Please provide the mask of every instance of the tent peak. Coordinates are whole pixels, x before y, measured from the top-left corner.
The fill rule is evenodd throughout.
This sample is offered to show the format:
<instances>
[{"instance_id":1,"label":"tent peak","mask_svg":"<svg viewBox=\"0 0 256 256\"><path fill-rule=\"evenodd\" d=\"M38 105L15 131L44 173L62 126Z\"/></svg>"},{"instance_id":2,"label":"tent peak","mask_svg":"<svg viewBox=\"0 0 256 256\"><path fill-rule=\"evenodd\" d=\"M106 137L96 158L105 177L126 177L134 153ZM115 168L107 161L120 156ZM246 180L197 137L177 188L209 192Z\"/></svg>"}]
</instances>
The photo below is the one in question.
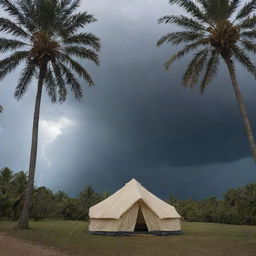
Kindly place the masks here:
<instances>
[{"instance_id":1,"label":"tent peak","mask_svg":"<svg viewBox=\"0 0 256 256\"><path fill-rule=\"evenodd\" d=\"M131 184L132 183L142 185L134 178L132 179L127 183L125 184Z\"/></svg>"}]
</instances>

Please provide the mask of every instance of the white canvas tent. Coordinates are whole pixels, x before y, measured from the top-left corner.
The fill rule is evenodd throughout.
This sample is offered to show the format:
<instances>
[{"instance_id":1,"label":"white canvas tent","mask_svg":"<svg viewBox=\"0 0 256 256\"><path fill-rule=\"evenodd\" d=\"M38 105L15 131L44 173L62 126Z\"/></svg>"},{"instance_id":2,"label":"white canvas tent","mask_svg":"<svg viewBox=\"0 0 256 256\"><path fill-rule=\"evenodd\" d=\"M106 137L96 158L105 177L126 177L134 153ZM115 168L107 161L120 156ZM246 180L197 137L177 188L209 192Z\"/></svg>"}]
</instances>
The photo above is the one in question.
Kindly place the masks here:
<instances>
[{"instance_id":1,"label":"white canvas tent","mask_svg":"<svg viewBox=\"0 0 256 256\"><path fill-rule=\"evenodd\" d=\"M89 227L89 231L93 233L97 233L101 234L106 233L129 232L140 231L144 231L161 234L178 233L181 229L181 217L177 212L175 208L157 197L144 188L143 186L134 179L133 179L115 193L103 201L90 208L89 211L90 222Z\"/></svg>"}]
</instances>

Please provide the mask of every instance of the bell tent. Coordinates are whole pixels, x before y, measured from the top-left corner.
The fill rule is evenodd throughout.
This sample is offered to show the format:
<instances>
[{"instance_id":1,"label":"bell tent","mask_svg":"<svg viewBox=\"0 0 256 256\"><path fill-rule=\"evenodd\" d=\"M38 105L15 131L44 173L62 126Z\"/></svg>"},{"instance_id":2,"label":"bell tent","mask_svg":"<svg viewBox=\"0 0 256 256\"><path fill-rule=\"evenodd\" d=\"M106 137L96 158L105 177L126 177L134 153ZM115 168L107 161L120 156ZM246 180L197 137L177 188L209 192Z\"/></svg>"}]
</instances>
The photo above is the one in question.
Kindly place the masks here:
<instances>
[{"instance_id":1,"label":"bell tent","mask_svg":"<svg viewBox=\"0 0 256 256\"><path fill-rule=\"evenodd\" d=\"M177 212L175 208L157 197L147 190L139 183L134 179L133 179L115 193L103 201L95 205L89 209L89 219L90 217L89 232L97 234L113 234L137 232L138 231L148 232L160 235L164 235L176 233L179 233L181 229L181 217Z\"/></svg>"}]
</instances>

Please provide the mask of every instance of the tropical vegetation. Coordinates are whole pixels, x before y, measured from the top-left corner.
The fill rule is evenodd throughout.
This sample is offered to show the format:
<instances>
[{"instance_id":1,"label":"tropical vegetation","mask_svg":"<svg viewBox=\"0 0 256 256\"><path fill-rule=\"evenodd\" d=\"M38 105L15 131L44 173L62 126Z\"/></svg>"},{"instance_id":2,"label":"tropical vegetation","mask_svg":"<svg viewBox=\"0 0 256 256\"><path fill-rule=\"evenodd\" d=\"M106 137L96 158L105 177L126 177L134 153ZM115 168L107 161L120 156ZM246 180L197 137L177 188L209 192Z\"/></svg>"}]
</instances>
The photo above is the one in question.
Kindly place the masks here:
<instances>
[{"instance_id":1,"label":"tropical vegetation","mask_svg":"<svg viewBox=\"0 0 256 256\"><path fill-rule=\"evenodd\" d=\"M256 225L256 184L251 184L235 189L228 190L224 195L223 199L218 199L215 197L210 197L205 199L199 200L186 199L186 200L177 199L175 196L171 195L167 201L172 205L174 205L185 221L202 222L208 222L232 224L239 224ZM33 197L30 218L37 221L44 219L79 220L88 220L89 208L99 202L110 196L108 192L102 193L97 193L89 184L81 191L77 197L73 198L69 196L63 191L54 192L45 187L35 187L33 191ZM15 173L6 167L0 171L0 218L4 219L17 220L21 212L24 200L27 181L27 175L23 172L17 172Z\"/></svg>"},{"instance_id":2,"label":"tropical vegetation","mask_svg":"<svg viewBox=\"0 0 256 256\"><path fill-rule=\"evenodd\" d=\"M86 186L76 198L72 198L62 191L54 192L43 186L39 187L34 187L32 195L32 202L30 214L30 218L37 221L38 220L49 218L55 219L72 220L88 220L88 212L90 207L106 198L109 194L106 192L101 194L95 192L91 186ZM0 218L3 218L13 220L18 220L21 213L24 202L27 183L28 181L28 177L26 173L22 171L14 173L13 171L6 167L0 171Z\"/></svg>"},{"instance_id":3,"label":"tropical vegetation","mask_svg":"<svg viewBox=\"0 0 256 256\"><path fill-rule=\"evenodd\" d=\"M256 161L256 147L255 140L252 128L240 89L237 81L236 72L236 62L240 63L250 73L256 78L256 67L250 56L256 54L256 46L255 42L256 36L256 16L254 12L256 8L256 0L251 0L247 2L239 0L169 0L170 4L177 4L190 16L180 15L171 15L165 16L159 19L159 23L174 24L183 29L180 31L171 32L161 37L158 42L158 47L164 43L170 44L175 47L179 45L184 47L169 58L165 64L167 69L177 60L189 53L196 51L191 60L183 77L183 84L192 88L199 83L202 94L205 91L206 87L212 80L216 76L221 60L225 63L228 69L232 84L245 126L249 143L254 160Z\"/></svg>"},{"instance_id":4,"label":"tropical vegetation","mask_svg":"<svg viewBox=\"0 0 256 256\"><path fill-rule=\"evenodd\" d=\"M80 0L26 0L20 1L0 0L0 6L9 17L0 17L0 30L2 33L0 40L0 53L10 53L10 55L0 60L0 79L2 79L8 74L12 72L19 64L24 63L15 92L15 97L19 100L23 97L32 83L33 79L37 80L37 90L34 113L31 150L29 169L26 194L24 200L24 204L18 226L21 228L29 228L28 218L32 197L36 164L38 137L38 128L42 93L44 88L53 103L65 101L69 90L74 94L75 98L79 100L83 95L83 89L79 78L86 81L90 86L94 84L90 75L83 65L78 62L78 59L91 61L98 65L99 63L97 52L100 48L100 40L94 35L81 30L87 25L96 21L93 15L83 12L77 12L77 9L80 5ZM7 37L2 37L4 32Z\"/></svg>"},{"instance_id":5,"label":"tropical vegetation","mask_svg":"<svg viewBox=\"0 0 256 256\"><path fill-rule=\"evenodd\" d=\"M229 189L224 195L223 199L218 199L214 196L201 200L191 200L193 199L180 200L173 196L170 196L168 201L177 208L179 212L185 220L189 221L202 222L224 223L228 224L251 225L256 225L256 184L248 184L250 185L243 186L236 189Z\"/></svg>"}]
</instances>

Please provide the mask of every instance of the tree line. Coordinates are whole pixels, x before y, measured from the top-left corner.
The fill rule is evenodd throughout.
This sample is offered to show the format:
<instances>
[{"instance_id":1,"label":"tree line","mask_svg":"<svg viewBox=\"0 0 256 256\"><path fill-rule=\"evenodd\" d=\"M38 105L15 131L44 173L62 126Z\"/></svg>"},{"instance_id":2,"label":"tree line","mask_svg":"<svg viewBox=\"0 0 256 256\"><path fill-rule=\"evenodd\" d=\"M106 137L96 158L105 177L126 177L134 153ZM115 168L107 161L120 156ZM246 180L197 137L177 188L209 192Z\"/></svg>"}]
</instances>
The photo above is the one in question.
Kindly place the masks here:
<instances>
[{"instance_id":1,"label":"tree line","mask_svg":"<svg viewBox=\"0 0 256 256\"><path fill-rule=\"evenodd\" d=\"M251 184L235 189L229 189L224 195L223 199L218 199L215 197L211 197L201 200L194 200L190 199L184 200L180 200L171 194L167 202L176 207L177 210L186 221L207 222L234 224L256 225L256 184ZM48 218L70 220L88 220L88 215L90 207L105 199L110 195L108 192L102 193L98 193L89 185L82 190L76 198L72 198L62 191L54 192L44 186L40 187L35 187L33 191L32 204L30 211L30 218L34 220L40 220ZM0 218L5 218L13 220L17 220L20 215L24 201L26 188L28 180L27 174L23 171L15 173L8 168L3 168L0 172Z\"/></svg>"},{"instance_id":2,"label":"tree line","mask_svg":"<svg viewBox=\"0 0 256 256\"><path fill-rule=\"evenodd\" d=\"M32 204L30 210L30 218L34 220L40 220L48 218L70 220L88 220L89 208L93 205L108 197L109 193L108 192L102 193L96 193L92 187L89 185L82 190L76 198L72 198L62 191L54 192L44 186L34 187L32 195ZM24 202L28 178L27 174L23 171L15 173L5 166L0 172L0 218L5 218L13 220L18 220L20 216Z\"/></svg>"},{"instance_id":3,"label":"tree line","mask_svg":"<svg viewBox=\"0 0 256 256\"><path fill-rule=\"evenodd\" d=\"M193 199L181 200L177 199L175 196L171 195L168 201L171 205L175 206L180 214L186 221L205 222L246 225L256 225L256 184L248 184L250 185L242 186L236 189L230 189L224 194L223 199L219 199L213 196L202 200L191 200Z\"/></svg>"}]
</instances>

